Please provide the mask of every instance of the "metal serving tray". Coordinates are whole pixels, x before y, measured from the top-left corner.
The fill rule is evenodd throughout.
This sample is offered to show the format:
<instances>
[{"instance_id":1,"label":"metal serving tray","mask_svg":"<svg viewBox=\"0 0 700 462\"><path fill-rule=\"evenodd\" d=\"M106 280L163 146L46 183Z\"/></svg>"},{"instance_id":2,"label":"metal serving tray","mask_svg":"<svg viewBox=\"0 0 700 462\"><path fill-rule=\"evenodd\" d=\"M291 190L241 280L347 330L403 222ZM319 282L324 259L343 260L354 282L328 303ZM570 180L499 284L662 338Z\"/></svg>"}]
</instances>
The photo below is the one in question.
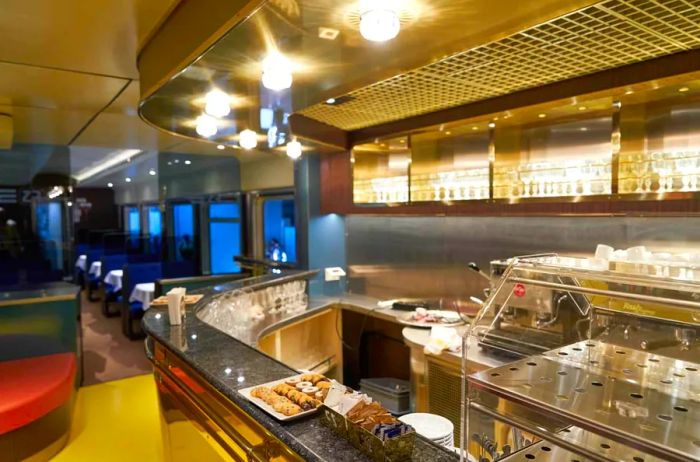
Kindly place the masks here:
<instances>
[{"instance_id":1,"label":"metal serving tray","mask_svg":"<svg viewBox=\"0 0 700 462\"><path fill-rule=\"evenodd\" d=\"M663 462L663 460L631 449L627 446L616 444L597 435L576 427L572 427L561 431L558 436L575 445L586 448L596 453L602 458L615 461L644 462ZM546 441L541 441L501 459L500 462L588 462L593 460L575 453Z\"/></svg>"},{"instance_id":2,"label":"metal serving tray","mask_svg":"<svg viewBox=\"0 0 700 462\"><path fill-rule=\"evenodd\" d=\"M470 375L468 379L472 385L502 398L527 406L543 415L565 420L577 426L664 460L682 462L700 460L700 365L595 341L584 341L537 356L529 357L507 365Z\"/></svg>"}]
</instances>

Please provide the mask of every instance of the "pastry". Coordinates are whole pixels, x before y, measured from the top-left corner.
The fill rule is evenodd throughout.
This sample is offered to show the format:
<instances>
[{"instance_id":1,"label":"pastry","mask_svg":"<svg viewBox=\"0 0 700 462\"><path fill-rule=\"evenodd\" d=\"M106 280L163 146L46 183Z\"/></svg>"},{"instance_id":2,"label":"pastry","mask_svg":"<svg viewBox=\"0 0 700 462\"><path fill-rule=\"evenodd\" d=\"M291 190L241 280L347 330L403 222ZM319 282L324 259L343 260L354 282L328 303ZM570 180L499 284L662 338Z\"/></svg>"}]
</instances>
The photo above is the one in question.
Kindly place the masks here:
<instances>
[{"instance_id":1,"label":"pastry","mask_svg":"<svg viewBox=\"0 0 700 462\"><path fill-rule=\"evenodd\" d=\"M316 386L319 382L326 381L330 381L326 377L320 374L315 374L311 373L313 374L305 374L301 376L301 380L305 382L311 382L313 386Z\"/></svg>"},{"instance_id":2,"label":"pastry","mask_svg":"<svg viewBox=\"0 0 700 462\"><path fill-rule=\"evenodd\" d=\"M296 387L299 382L300 384L301 380L301 379L297 377L292 377L294 378L287 379L284 383L292 387Z\"/></svg>"},{"instance_id":3,"label":"pastry","mask_svg":"<svg viewBox=\"0 0 700 462\"><path fill-rule=\"evenodd\" d=\"M303 393L311 397L314 397L317 392L321 390L317 387L313 386L314 387L307 387L301 390L302 392Z\"/></svg>"},{"instance_id":4,"label":"pastry","mask_svg":"<svg viewBox=\"0 0 700 462\"><path fill-rule=\"evenodd\" d=\"M308 387L314 386L312 382L308 381L300 381L300 382L296 384L296 389L301 390Z\"/></svg>"},{"instance_id":5,"label":"pastry","mask_svg":"<svg viewBox=\"0 0 700 462\"><path fill-rule=\"evenodd\" d=\"M317 408L321 403L312 397L286 384L280 384L272 388L274 392L279 394L290 400L294 403L299 406L305 411L311 410Z\"/></svg>"},{"instance_id":6,"label":"pastry","mask_svg":"<svg viewBox=\"0 0 700 462\"><path fill-rule=\"evenodd\" d=\"M321 390L327 390L331 388L332 384L332 382L328 381L319 381L315 386L319 388Z\"/></svg>"}]
</instances>

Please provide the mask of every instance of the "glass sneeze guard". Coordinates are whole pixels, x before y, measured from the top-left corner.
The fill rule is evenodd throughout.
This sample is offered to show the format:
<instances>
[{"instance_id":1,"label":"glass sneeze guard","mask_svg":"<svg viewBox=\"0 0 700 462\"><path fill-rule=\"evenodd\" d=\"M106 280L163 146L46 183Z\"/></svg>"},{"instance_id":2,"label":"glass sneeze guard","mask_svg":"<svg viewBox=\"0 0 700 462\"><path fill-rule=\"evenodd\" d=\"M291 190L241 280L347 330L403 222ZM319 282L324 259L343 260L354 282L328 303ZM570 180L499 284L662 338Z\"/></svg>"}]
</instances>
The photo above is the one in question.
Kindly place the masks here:
<instances>
[{"instance_id":1,"label":"glass sneeze guard","mask_svg":"<svg viewBox=\"0 0 700 462\"><path fill-rule=\"evenodd\" d=\"M553 254L513 258L507 262L485 305L463 337L463 386L462 447L478 460L519 460L668 461L700 461L700 266L695 261L639 263L563 257ZM469 375L470 353L476 348L511 357L512 362Z\"/></svg>"}]
</instances>

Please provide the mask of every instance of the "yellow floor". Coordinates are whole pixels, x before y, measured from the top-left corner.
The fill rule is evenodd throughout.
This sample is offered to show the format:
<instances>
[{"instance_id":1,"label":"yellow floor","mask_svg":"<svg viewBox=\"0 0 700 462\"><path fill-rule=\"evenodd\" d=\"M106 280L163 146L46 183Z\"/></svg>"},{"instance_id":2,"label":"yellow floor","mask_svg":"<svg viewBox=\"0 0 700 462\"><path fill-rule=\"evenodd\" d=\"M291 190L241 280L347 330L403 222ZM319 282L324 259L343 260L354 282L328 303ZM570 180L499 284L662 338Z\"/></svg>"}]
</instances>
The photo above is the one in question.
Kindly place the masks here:
<instances>
[{"instance_id":1,"label":"yellow floor","mask_svg":"<svg viewBox=\"0 0 700 462\"><path fill-rule=\"evenodd\" d=\"M65 449L54 458L52 462L110 462L114 461L147 462L161 462L163 458L157 397L153 376L150 374L84 387L79 390L70 440Z\"/></svg>"}]
</instances>

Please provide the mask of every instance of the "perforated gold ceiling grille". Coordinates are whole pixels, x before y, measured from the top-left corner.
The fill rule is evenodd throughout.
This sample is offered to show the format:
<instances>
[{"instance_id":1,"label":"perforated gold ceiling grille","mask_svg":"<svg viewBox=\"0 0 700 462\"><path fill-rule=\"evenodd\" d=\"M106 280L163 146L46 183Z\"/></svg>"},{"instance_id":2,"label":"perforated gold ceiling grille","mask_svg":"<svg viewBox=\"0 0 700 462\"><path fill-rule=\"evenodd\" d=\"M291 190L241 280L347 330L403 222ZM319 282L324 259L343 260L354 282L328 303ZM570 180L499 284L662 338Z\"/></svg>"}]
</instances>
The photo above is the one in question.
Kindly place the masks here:
<instances>
[{"instance_id":1,"label":"perforated gold ceiling grille","mask_svg":"<svg viewBox=\"0 0 700 462\"><path fill-rule=\"evenodd\" d=\"M694 48L700 46L700 0L609 0L571 13L497 41L456 54L434 63L351 92L352 100L337 106L318 104L298 112L306 116L346 130L358 129L506 94Z\"/></svg>"}]
</instances>

